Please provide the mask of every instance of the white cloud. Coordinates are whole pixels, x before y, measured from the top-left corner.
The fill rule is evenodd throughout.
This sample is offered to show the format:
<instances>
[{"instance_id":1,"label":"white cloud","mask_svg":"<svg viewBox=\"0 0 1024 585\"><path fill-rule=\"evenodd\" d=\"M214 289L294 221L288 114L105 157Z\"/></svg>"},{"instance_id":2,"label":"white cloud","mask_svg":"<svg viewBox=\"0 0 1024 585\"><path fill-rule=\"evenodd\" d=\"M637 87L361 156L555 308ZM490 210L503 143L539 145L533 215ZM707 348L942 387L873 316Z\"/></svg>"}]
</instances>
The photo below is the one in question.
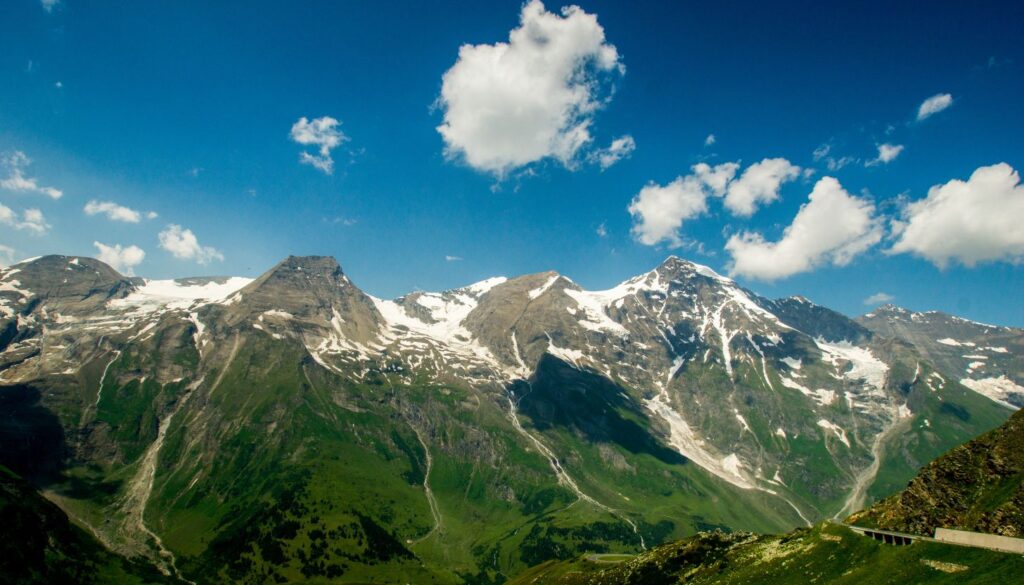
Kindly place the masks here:
<instances>
[{"instance_id":1,"label":"white cloud","mask_svg":"<svg viewBox=\"0 0 1024 585\"><path fill-rule=\"evenodd\" d=\"M119 244L110 246L94 240L93 245L97 248L98 252L97 258L121 273L129 276L133 276L133 268L142 262L145 257L145 253L142 249L135 245L123 247Z\"/></svg>"},{"instance_id":2,"label":"white cloud","mask_svg":"<svg viewBox=\"0 0 1024 585\"><path fill-rule=\"evenodd\" d=\"M161 248L170 252L175 258L186 260L194 260L198 263L204 265L214 260L224 261L224 255L214 248L200 245L197 238L190 229L183 229L180 225L171 224L158 235Z\"/></svg>"},{"instance_id":3,"label":"white cloud","mask_svg":"<svg viewBox=\"0 0 1024 585\"><path fill-rule=\"evenodd\" d=\"M597 162L603 171L621 160L629 157L636 148L635 140L629 134L621 137L614 139L608 147L603 149L599 149L591 153L588 158L593 162Z\"/></svg>"},{"instance_id":4,"label":"white cloud","mask_svg":"<svg viewBox=\"0 0 1024 585\"><path fill-rule=\"evenodd\" d=\"M608 234L605 222L601 222L595 231L598 236L602 238L606 238Z\"/></svg>"},{"instance_id":5,"label":"white cloud","mask_svg":"<svg viewBox=\"0 0 1024 585\"><path fill-rule=\"evenodd\" d=\"M43 8L47 13L51 12L60 4L60 0L40 0Z\"/></svg>"},{"instance_id":6,"label":"white cloud","mask_svg":"<svg viewBox=\"0 0 1024 585\"><path fill-rule=\"evenodd\" d=\"M903 219L893 223L893 231L898 240L891 248L892 253L911 253L928 260L943 269L953 260L970 267L980 262L1004 260L1016 263L1024 261L1024 191L1018 172L1005 162L993 165L976 169L966 182L956 179L931 187L926 198L908 204L904 210Z\"/></svg>"},{"instance_id":7,"label":"white cloud","mask_svg":"<svg viewBox=\"0 0 1024 585\"><path fill-rule=\"evenodd\" d=\"M887 164L898 157L904 149L904 145L894 145L889 143L877 144L878 153L877 157L865 163L865 166L875 166L881 164Z\"/></svg>"},{"instance_id":8,"label":"white cloud","mask_svg":"<svg viewBox=\"0 0 1024 585\"><path fill-rule=\"evenodd\" d=\"M692 166L690 175L679 177L664 187L651 182L636 195L627 209L633 217L634 225L631 231L637 241L646 245L655 245L666 240L671 247L682 247L685 243L679 232L684 221L699 216L707 211L707 198L711 195L723 196L739 167L739 163L727 162L713 167L703 162ZM600 227L598 233L603 236Z\"/></svg>"},{"instance_id":9,"label":"white cloud","mask_svg":"<svg viewBox=\"0 0 1024 585\"><path fill-rule=\"evenodd\" d=\"M706 199L708 195L705 185L695 174L677 178L666 186L658 185L652 182L645 186L632 201L628 209L634 220L632 232L635 239L644 245L655 245L662 241L668 241L671 247L679 247L685 243L678 233L684 221L699 216L707 211Z\"/></svg>"},{"instance_id":10,"label":"white cloud","mask_svg":"<svg viewBox=\"0 0 1024 585\"><path fill-rule=\"evenodd\" d=\"M8 266L13 262L14 256L16 251L12 247L0 244L0 268Z\"/></svg>"},{"instance_id":11,"label":"white cloud","mask_svg":"<svg viewBox=\"0 0 1024 585\"><path fill-rule=\"evenodd\" d=\"M333 173L334 167L334 161L330 152L349 138L337 127L342 123L329 115L310 120L303 116L292 126L290 136L293 141L302 145L318 146L318 154L311 154L305 151L300 153L300 163L308 164L329 175Z\"/></svg>"},{"instance_id":12,"label":"white cloud","mask_svg":"<svg viewBox=\"0 0 1024 585\"><path fill-rule=\"evenodd\" d=\"M0 189L22 192L42 194L57 200L63 195L62 191L53 187L41 187L35 178L26 177L24 173L25 169L32 161L22 151L16 151L2 158L2 164L7 170L7 177L0 180Z\"/></svg>"},{"instance_id":13,"label":"white cloud","mask_svg":"<svg viewBox=\"0 0 1024 585\"><path fill-rule=\"evenodd\" d=\"M781 185L785 182L791 181L799 177L801 169L782 157L772 159L765 159L748 167L739 179L731 182L725 195L724 205L736 216L748 217L754 214L760 204L768 204L778 199Z\"/></svg>"},{"instance_id":14,"label":"white cloud","mask_svg":"<svg viewBox=\"0 0 1024 585\"><path fill-rule=\"evenodd\" d=\"M715 134L710 134L706 137L704 142L705 146L710 146L714 144L715 144L716 140L717 140Z\"/></svg>"},{"instance_id":15,"label":"white cloud","mask_svg":"<svg viewBox=\"0 0 1024 585\"><path fill-rule=\"evenodd\" d=\"M107 218L113 221L119 221L131 223L139 223L142 216L140 212L110 201L104 201L90 200L84 207L83 211L88 215L106 214ZM156 217L155 212L149 212L145 215L148 219L152 219Z\"/></svg>"},{"instance_id":16,"label":"white cloud","mask_svg":"<svg viewBox=\"0 0 1024 585\"><path fill-rule=\"evenodd\" d=\"M892 302L895 298L894 296L883 292L878 292L864 299L863 304L873 306Z\"/></svg>"},{"instance_id":17,"label":"white cloud","mask_svg":"<svg viewBox=\"0 0 1024 585\"><path fill-rule=\"evenodd\" d=\"M724 196L729 183L734 179L735 175L739 168L739 163L727 162L712 167L705 163L698 163L692 167L693 174L701 180L711 193L717 196Z\"/></svg>"},{"instance_id":18,"label":"white cloud","mask_svg":"<svg viewBox=\"0 0 1024 585\"><path fill-rule=\"evenodd\" d=\"M922 102L918 109L917 120L920 121L946 109L952 105L953 101L953 97L947 93L941 93L928 98Z\"/></svg>"},{"instance_id":19,"label":"white cloud","mask_svg":"<svg viewBox=\"0 0 1024 585\"><path fill-rule=\"evenodd\" d=\"M17 213L7 206L0 204L0 224L4 224L19 230L27 230L38 235L45 234L51 226L47 223L43 214L39 209L31 208L25 210L19 218Z\"/></svg>"},{"instance_id":20,"label":"white cloud","mask_svg":"<svg viewBox=\"0 0 1024 585\"><path fill-rule=\"evenodd\" d=\"M158 217L158 213L153 211L150 211L146 213L146 218L152 220L152 219L156 219Z\"/></svg>"},{"instance_id":21,"label":"white cloud","mask_svg":"<svg viewBox=\"0 0 1024 585\"><path fill-rule=\"evenodd\" d=\"M880 240L883 232L875 215L875 207L870 201L852 196L844 190L838 181L831 177L824 177L816 183L807 202L802 206L792 222L784 231L782 238L776 242L767 242L759 232L745 232L731 236L725 247L732 257L730 269L731 274L763 280L775 280L811 270L819 266L829 264L843 266Z\"/></svg>"},{"instance_id":22,"label":"white cloud","mask_svg":"<svg viewBox=\"0 0 1024 585\"><path fill-rule=\"evenodd\" d=\"M616 47L605 42L604 31L596 17L575 6L563 7L560 15L547 11L539 0L532 0L523 5L519 27L510 31L508 42L461 46L456 63L444 74L438 104L444 111L443 123L437 128L445 143L447 156L462 160L475 169L503 177L511 171L546 158L554 158L568 168L573 168L579 150L592 140L590 130L595 114L603 105L600 74L624 71Z\"/></svg>"},{"instance_id":23,"label":"white cloud","mask_svg":"<svg viewBox=\"0 0 1024 585\"><path fill-rule=\"evenodd\" d=\"M445 259L447 262L451 262L462 261L463 259L462 257L453 255L447 255L446 254Z\"/></svg>"}]
</instances>

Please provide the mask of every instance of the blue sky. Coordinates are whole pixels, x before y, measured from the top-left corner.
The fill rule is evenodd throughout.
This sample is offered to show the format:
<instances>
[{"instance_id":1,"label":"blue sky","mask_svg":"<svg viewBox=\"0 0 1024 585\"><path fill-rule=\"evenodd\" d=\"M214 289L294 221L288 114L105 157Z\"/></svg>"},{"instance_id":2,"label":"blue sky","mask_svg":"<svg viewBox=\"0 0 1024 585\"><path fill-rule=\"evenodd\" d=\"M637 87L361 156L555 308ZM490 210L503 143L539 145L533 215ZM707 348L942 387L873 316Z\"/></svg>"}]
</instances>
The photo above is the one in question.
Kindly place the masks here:
<instances>
[{"instance_id":1,"label":"blue sky","mask_svg":"<svg viewBox=\"0 0 1024 585\"><path fill-rule=\"evenodd\" d=\"M121 247L124 268L146 277L259 273L288 254L333 254L356 283L375 296L450 288L492 276L558 270L590 289L605 288L653 267L671 253L708 265L768 297L800 294L851 315L867 311L866 299L881 292L907 308L944 310L988 322L1024 326L1024 236L1009 218L1024 207L1015 172L1024 165L1024 48L1018 28L1024 13L1021 3L943 3L900 8L883 3L645 3L579 2L580 12L563 14L557 1L526 15L522 3L409 2L154 3L0 0L0 20L9 23L0 39L0 181L0 262L48 253L98 255L94 242ZM744 172L766 159L784 159L792 173L776 185L760 182L751 215L734 213ZM505 47L529 63L516 71L514 60L487 62L488 45L506 42L522 20L548 36L534 45ZM737 165L723 197L692 177L697 163ZM302 118L337 120L325 129L341 143L321 151L322 135L298 143L293 128ZM566 88L576 90L565 124L516 118L522 101L541 114L557 113ZM629 136L636 148L607 168L596 162L614 140ZM628 210L635 201L656 218L686 215L645 239L645 216ZM542 145L535 155L539 130L551 130L559 141L581 127L589 140ZM140 212L137 223L111 220L112 206L83 211L90 200ZM925 99L948 94L948 107L918 120ZM333 173L299 162L301 152L333 161ZM806 212L787 237L812 191L821 192L816 213ZM899 149L890 161L873 163L882 144ZM969 184L928 191L990 167ZM677 203L690 201L704 210L679 212ZM482 132L469 127L481 115L489 123ZM841 187L827 190L822 178L833 176ZM472 88L486 74L500 82ZM132 245L145 257L124 253Z\"/></svg>"}]
</instances>

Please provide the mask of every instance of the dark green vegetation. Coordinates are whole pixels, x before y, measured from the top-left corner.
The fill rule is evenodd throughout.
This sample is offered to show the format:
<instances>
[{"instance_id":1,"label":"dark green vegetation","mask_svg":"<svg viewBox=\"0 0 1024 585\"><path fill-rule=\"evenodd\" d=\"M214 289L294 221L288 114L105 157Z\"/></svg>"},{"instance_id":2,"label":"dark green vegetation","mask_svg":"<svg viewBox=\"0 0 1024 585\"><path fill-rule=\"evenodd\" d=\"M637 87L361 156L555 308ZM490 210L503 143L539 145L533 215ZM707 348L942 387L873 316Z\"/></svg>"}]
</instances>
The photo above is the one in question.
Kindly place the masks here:
<instances>
[{"instance_id":1,"label":"dark green vegetation","mask_svg":"<svg viewBox=\"0 0 1024 585\"><path fill-rule=\"evenodd\" d=\"M887 545L859 535L841 526L823 523L811 529L800 529L781 536L762 536L745 533L707 532L640 554L629 560L613 564L580 558L569 562L550 562L528 571L513 581L514 585L542 584L563 585L621 585L698 584L731 585L828 583L833 584L904 583L996 584L1017 582L1024 567L1024 556L925 542L903 547Z\"/></svg>"},{"instance_id":2,"label":"dark green vegetation","mask_svg":"<svg viewBox=\"0 0 1024 585\"><path fill-rule=\"evenodd\" d=\"M131 561L109 552L93 536L71 523L66 515L55 505L41 497L30 485L0 465L0 521L5 537L0 540L0 582L10 585L49 583L65 583L88 584L114 583L133 584L172 582L146 561Z\"/></svg>"},{"instance_id":3,"label":"dark green vegetation","mask_svg":"<svg viewBox=\"0 0 1024 585\"><path fill-rule=\"evenodd\" d=\"M858 525L876 527L913 534L932 535L937 527L952 528L1018 537L1024 536L1024 411L1018 411L1002 426L949 452L924 467L906 489L851 517L848 522Z\"/></svg>"}]
</instances>

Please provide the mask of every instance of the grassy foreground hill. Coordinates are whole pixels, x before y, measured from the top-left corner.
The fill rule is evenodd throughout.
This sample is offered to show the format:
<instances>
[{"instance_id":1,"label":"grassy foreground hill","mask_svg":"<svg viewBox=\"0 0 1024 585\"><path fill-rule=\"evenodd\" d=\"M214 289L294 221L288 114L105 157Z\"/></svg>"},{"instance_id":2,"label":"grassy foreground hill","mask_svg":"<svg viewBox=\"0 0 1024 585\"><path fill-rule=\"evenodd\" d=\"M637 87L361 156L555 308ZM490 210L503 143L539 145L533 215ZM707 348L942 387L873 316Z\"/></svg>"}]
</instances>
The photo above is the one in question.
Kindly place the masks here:
<instances>
[{"instance_id":1,"label":"grassy foreground hill","mask_svg":"<svg viewBox=\"0 0 1024 585\"><path fill-rule=\"evenodd\" d=\"M924 542L902 547L887 545L859 535L842 526L825 522L808 529L799 529L784 535L756 535L745 533L708 532L656 548L621 563L604 563L601 557L583 557L573 561L540 565L513 581L515 585L540 584L577 585L736 584L794 584L817 583L844 584L879 583L1008 583L1016 580L1024 569L1024 556Z\"/></svg>"}]
</instances>

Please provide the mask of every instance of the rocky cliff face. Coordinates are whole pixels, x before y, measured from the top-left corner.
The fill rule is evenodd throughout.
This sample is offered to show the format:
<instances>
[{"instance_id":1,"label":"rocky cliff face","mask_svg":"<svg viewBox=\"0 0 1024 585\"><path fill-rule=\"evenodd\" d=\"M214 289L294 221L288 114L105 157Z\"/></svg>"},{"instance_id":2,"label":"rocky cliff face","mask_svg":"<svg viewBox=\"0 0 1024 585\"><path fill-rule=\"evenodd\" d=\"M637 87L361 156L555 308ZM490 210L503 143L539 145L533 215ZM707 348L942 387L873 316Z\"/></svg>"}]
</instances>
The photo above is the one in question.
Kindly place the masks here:
<instances>
[{"instance_id":1,"label":"rocky cliff face","mask_svg":"<svg viewBox=\"0 0 1024 585\"><path fill-rule=\"evenodd\" d=\"M904 490L849 518L849 523L930 536L939 527L982 532L1020 538L1024 536L1024 412L1019 411L1000 427L950 451L924 467Z\"/></svg>"},{"instance_id":2,"label":"rocky cliff face","mask_svg":"<svg viewBox=\"0 0 1024 585\"><path fill-rule=\"evenodd\" d=\"M655 269L605 291L587 291L557 272L492 279L454 290L381 300L361 292L330 257L290 257L257 279L227 278L156 281L124 278L92 259L47 257L0 272L0 397L12 401L0 453L18 453L38 482L121 553L147 558L166 572L215 581L380 575L420 582L500 579L550 556L564 557L578 550L631 550L707 528L777 530L856 510L861 503L896 490L933 456L1003 422L1012 410L962 385L906 338L869 328L802 299L764 300L705 267L672 257ZM45 449L15 447L24 436L51 436Z\"/></svg>"}]
</instances>

